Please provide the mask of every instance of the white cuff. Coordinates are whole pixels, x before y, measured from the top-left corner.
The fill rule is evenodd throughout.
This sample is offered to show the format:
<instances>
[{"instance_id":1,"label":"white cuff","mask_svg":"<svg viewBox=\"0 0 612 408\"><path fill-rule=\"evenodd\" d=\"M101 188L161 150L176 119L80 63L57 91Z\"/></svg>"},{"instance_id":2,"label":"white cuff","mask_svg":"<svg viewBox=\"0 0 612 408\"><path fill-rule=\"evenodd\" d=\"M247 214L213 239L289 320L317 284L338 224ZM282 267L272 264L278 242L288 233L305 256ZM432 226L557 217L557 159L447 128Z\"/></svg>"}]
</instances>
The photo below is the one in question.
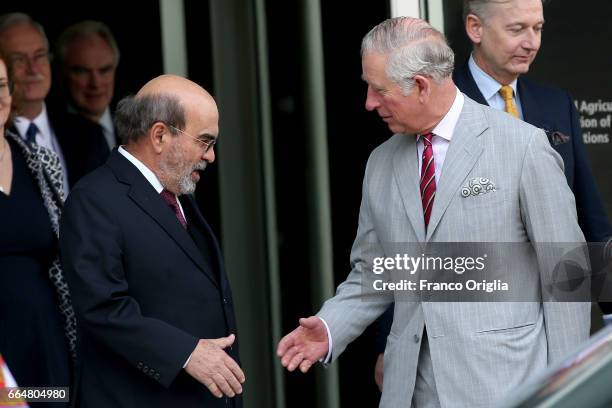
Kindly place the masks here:
<instances>
[{"instance_id":1,"label":"white cuff","mask_svg":"<svg viewBox=\"0 0 612 408\"><path fill-rule=\"evenodd\" d=\"M192 356L193 352L192 350L192 352L186 361L183 366L183 369L185 369L189 362ZM195 349L194 350L195 352Z\"/></svg>"},{"instance_id":2,"label":"white cuff","mask_svg":"<svg viewBox=\"0 0 612 408\"><path fill-rule=\"evenodd\" d=\"M325 364L329 364L331 359L332 347L332 339L331 335L330 330L326 322L323 318L317 316L324 324L327 332L328 342L329 346L327 355L323 358L319 360L321 363Z\"/></svg>"}]
</instances>

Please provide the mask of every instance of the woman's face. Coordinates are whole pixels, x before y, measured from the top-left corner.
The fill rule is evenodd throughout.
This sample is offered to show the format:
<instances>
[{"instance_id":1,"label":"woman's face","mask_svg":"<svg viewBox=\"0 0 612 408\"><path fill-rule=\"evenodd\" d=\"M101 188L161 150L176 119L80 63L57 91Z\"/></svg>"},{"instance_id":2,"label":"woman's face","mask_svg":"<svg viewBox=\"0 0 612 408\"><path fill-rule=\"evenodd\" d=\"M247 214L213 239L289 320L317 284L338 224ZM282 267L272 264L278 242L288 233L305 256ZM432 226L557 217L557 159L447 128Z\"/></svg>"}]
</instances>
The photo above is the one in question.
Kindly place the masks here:
<instances>
[{"instance_id":1,"label":"woman's face","mask_svg":"<svg viewBox=\"0 0 612 408\"><path fill-rule=\"evenodd\" d=\"M5 62L0 58L0 128L4 128L9 116L11 105L11 98L9 90L10 88L7 72L7 68Z\"/></svg>"}]
</instances>

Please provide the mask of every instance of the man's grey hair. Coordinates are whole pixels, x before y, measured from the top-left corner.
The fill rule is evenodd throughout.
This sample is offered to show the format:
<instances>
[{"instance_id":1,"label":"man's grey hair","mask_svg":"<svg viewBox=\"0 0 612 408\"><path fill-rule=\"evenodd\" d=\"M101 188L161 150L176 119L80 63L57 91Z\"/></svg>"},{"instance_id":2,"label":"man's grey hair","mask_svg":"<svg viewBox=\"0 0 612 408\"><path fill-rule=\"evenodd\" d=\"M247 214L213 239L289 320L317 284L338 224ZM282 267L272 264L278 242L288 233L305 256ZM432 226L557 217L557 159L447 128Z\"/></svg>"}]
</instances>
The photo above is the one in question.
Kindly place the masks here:
<instances>
[{"instance_id":1,"label":"man's grey hair","mask_svg":"<svg viewBox=\"0 0 612 408\"><path fill-rule=\"evenodd\" d=\"M389 55L386 70L387 77L402 88L404 95L409 94L414 84L413 76L418 75L427 76L438 82L450 77L454 66L454 53L448 44L444 35L425 21L409 17L397 17L386 20L379 24L366 34L362 41L361 52L362 58L366 53L373 52Z\"/></svg>"},{"instance_id":2,"label":"man's grey hair","mask_svg":"<svg viewBox=\"0 0 612 408\"><path fill-rule=\"evenodd\" d=\"M117 66L119 62L120 54L119 48L115 39L110 29L103 22L91 20L86 20L72 25L65 29L60 35L56 43L56 52L59 58L59 61L63 66L68 46L74 41L78 39L94 36L99 36L108 44L112 51L114 58L114 65Z\"/></svg>"},{"instance_id":3,"label":"man's grey hair","mask_svg":"<svg viewBox=\"0 0 612 408\"><path fill-rule=\"evenodd\" d=\"M39 32L43 39L46 48L49 49L49 42L45 33L43 26L39 23L34 20L27 14L19 12L12 13L8 13L0 15L0 36L5 31L15 26L20 25L26 24L31 26Z\"/></svg>"},{"instance_id":4,"label":"man's grey hair","mask_svg":"<svg viewBox=\"0 0 612 408\"><path fill-rule=\"evenodd\" d=\"M463 21L465 22L468 15L472 14L480 18L480 20L484 22L490 17L491 13L491 6L493 5L506 4L514 0L464 0L463 5ZM547 0L542 0L543 5Z\"/></svg>"},{"instance_id":5,"label":"man's grey hair","mask_svg":"<svg viewBox=\"0 0 612 408\"><path fill-rule=\"evenodd\" d=\"M115 123L117 131L123 142L127 144L135 142L144 137L151 127L158 122L162 122L169 126L170 133L177 136L178 132L170 126L175 127L182 130L186 127L185 110L179 100L175 95L164 93L160 93L142 96L129 96L123 99L118 103L115 115Z\"/></svg>"}]
</instances>

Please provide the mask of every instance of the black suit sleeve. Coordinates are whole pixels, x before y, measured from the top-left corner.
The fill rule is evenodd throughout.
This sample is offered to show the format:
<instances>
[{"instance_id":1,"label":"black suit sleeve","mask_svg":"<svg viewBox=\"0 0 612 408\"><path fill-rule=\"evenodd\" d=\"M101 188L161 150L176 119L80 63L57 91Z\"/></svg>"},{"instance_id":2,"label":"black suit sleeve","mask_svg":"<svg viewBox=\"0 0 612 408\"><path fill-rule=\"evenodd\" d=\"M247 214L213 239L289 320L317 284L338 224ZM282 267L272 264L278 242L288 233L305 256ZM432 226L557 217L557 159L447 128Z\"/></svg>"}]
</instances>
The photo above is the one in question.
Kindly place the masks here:
<instances>
[{"instance_id":1,"label":"black suit sleeve","mask_svg":"<svg viewBox=\"0 0 612 408\"><path fill-rule=\"evenodd\" d=\"M585 147L583 142L578 113L572 100L571 96L567 94L571 120L572 130L572 138L575 164L574 169L574 191L576 202L579 223L581 228L585 235L587 242L606 242L612 235L612 228L608 219L598 188L597 188Z\"/></svg>"},{"instance_id":2,"label":"black suit sleeve","mask_svg":"<svg viewBox=\"0 0 612 408\"><path fill-rule=\"evenodd\" d=\"M572 132L571 142L573 146L575 164L574 169L574 191L577 209L578 221L587 241L593 243L602 243L608 241L612 235L612 229L591 169L586 150L584 146L578 113L571 97L567 93ZM605 278L606 263L610 261L604 258L603 245L595 244L589 246L589 251L594 282L599 286L601 278ZM604 314L612 314L612 303L606 302L599 302L599 306Z\"/></svg>"},{"instance_id":3,"label":"black suit sleeve","mask_svg":"<svg viewBox=\"0 0 612 408\"><path fill-rule=\"evenodd\" d=\"M114 221L104 198L89 190L77 188L70 196L66 204L61 224L60 243L63 266L71 292L80 332L83 336L104 346L126 359L132 365L142 371L154 369L157 375L151 376L164 386L169 387L196 346L199 339L160 320L144 316L137 301L131 296L122 262L122 230Z\"/></svg>"},{"instance_id":4,"label":"black suit sleeve","mask_svg":"<svg viewBox=\"0 0 612 408\"><path fill-rule=\"evenodd\" d=\"M375 346L377 354L381 354L385 352L387 338L390 332L394 316L394 304L391 304L383 314L376 320L375 325Z\"/></svg>"}]
</instances>

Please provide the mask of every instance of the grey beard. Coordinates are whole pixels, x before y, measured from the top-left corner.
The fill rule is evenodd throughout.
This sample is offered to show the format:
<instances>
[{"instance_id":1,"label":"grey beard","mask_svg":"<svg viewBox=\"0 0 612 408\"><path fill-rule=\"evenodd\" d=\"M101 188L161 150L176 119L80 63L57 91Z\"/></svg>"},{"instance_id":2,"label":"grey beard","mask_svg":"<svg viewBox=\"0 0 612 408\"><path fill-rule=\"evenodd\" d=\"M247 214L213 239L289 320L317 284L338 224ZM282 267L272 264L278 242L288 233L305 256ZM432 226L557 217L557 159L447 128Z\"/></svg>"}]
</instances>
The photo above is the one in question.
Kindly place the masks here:
<instances>
[{"instance_id":1,"label":"grey beard","mask_svg":"<svg viewBox=\"0 0 612 408\"><path fill-rule=\"evenodd\" d=\"M181 194L191 194L195 192L196 186L196 182L193 181L191 177L191 173L196 170L203 171L207 165L207 161L202 161L192 168L190 172L184 176L179 180L178 185Z\"/></svg>"}]
</instances>

